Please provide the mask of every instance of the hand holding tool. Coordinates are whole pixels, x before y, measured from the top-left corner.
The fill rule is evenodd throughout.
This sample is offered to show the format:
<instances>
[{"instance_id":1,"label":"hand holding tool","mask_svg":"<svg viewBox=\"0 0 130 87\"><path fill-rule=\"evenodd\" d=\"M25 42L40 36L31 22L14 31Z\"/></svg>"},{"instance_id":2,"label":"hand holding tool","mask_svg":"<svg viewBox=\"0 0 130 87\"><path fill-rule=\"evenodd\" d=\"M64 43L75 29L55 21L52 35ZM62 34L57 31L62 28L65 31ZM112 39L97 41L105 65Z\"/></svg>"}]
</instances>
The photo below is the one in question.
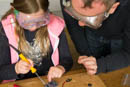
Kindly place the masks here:
<instances>
[{"instance_id":1,"label":"hand holding tool","mask_svg":"<svg viewBox=\"0 0 130 87\"><path fill-rule=\"evenodd\" d=\"M9 46L13 48L16 52L18 52L20 59L28 63L29 65L30 63L27 59L22 53L23 52L21 52L16 48L12 45L10 43ZM44 80L40 77L36 71L37 71L36 68L32 67L30 69L32 73L36 73L35 74L43 84L44 86L46 84Z\"/></svg>"}]
</instances>

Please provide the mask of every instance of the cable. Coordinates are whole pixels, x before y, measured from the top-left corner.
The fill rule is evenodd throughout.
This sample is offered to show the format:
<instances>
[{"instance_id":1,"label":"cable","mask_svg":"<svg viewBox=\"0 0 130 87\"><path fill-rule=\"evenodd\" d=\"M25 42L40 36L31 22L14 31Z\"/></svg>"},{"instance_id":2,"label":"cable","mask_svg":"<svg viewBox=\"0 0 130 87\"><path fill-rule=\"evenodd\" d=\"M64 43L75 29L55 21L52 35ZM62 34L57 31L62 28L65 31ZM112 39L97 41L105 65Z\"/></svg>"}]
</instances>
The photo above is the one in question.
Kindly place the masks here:
<instances>
[{"instance_id":1,"label":"cable","mask_svg":"<svg viewBox=\"0 0 130 87\"><path fill-rule=\"evenodd\" d=\"M72 79L73 78L69 78L67 79L62 83L62 87L64 87L64 86L66 82L70 82Z\"/></svg>"}]
</instances>

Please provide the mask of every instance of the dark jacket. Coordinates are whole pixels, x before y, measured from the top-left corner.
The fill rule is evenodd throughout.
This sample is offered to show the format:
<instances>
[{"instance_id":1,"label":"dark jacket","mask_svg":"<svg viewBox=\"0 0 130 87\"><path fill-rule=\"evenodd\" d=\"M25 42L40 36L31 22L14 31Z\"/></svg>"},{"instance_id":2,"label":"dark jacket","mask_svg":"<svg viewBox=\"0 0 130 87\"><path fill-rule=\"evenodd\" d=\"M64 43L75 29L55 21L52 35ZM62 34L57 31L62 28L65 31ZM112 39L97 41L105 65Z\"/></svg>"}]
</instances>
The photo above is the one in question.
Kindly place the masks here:
<instances>
[{"instance_id":1,"label":"dark jacket","mask_svg":"<svg viewBox=\"0 0 130 87\"><path fill-rule=\"evenodd\" d=\"M102 26L97 30L92 29L86 26L85 27L81 27L78 25L78 21L74 19L65 12L64 12L63 8L64 6L62 4L62 0L61 1L61 3L63 15L67 26L68 30L77 50L81 55L85 55L90 56L101 57L97 59L98 68L98 72L106 72L118 69L129 66L130 64L130 0L117 0L120 2L120 6L116 9L115 13L110 15L109 18L104 21ZM101 39L102 37L106 40L105 41L104 43L108 43L107 46L108 47L102 47L105 45L98 46L95 50L99 49L98 50L99 51L94 53L96 54L94 54L89 51L90 47L91 44L88 43L94 39L92 39L88 42L86 39L86 34L91 34L87 32L90 31L94 34L96 39L95 43L91 43L93 44L96 46L99 41L99 37L101 37L100 40L103 40ZM114 43L115 46L113 47L117 50L116 51L112 51L113 48L111 42L117 42L117 43ZM116 48L117 44L118 46L118 42L119 42L123 43ZM103 50L99 53L97 53L101 50L100 49ZM87 35L88 37L90 36L88 35ZM97 55L100 54L102 55ZM108 51L109 49L109 53ZM121 49L118 49L119 48ZM106 54L103 54L104 53Z\"/></svg>"},{"instance_id":2,"label":"dark jacket","mask_svg":"<svg viewBox=\"0 0 130 87\"><path fill-rule=\"evenodd\" d=\"M6 36L1 23L0 24L0 80L18 79L22 79L26 78L35 77L35 74L33 74L30 72L24 75L23 74L17 75L15 71L15 64L11 64L11 59L10 50L7 44L8 44L8 40ZM67 43L67 39L66 38L64 30L59 37L60 38L59 47L58 45L59 53L59 58L60 62L59 60L60 65L62 65L65 69L67 71L71 69L73 63ZM42 61L42 65L39 66L35 66L36 70L37 68L37 73L40 75L45 75L47 74L50 67L53 66L54 66L51 59L51 55L53 50L52 51L52 46L50 46L50 54L47 55ZM28 42L32 43L36 33L36 31L32 32L28 31L29 30L24 30L26 39Z\"/></svg>"}]
</instances>

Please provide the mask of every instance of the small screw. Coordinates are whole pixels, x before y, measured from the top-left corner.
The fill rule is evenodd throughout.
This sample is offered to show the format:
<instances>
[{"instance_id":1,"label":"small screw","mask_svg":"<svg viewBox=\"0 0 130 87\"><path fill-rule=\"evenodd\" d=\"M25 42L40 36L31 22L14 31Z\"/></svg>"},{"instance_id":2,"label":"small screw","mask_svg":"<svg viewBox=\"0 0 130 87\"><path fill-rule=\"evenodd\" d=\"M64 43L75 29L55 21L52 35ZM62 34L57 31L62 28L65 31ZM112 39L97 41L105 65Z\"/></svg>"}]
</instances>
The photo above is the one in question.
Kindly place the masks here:
<instances>
[{"instance_id":1,"label":"small screw","mask_svg":"<svg viewBox=\"0 0 130 87\"><path fill-rule=\"evenodd\" d=\"M88 87L92 87L92 84L90 83L88 83Z\"/></svg>"},{"instance_id":2,"label":"small screw","mask_svg":"<svg viewBox=\"0 0 130 87\"><path fill-rule=\"evenodd\" d=\"M72 79L73 78L68 78L66 81L66 82L70 82Z\"/></svg>"}]
</instances>

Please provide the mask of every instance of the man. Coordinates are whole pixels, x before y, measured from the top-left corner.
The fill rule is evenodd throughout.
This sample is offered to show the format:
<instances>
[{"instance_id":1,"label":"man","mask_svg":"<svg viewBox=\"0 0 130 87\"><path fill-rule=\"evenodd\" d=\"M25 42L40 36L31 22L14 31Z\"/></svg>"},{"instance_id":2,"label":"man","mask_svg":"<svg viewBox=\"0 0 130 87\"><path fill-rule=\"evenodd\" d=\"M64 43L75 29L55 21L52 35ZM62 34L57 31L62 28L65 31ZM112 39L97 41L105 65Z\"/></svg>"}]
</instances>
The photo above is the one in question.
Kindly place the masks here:
<instances>
[{"instance_id":1,"label":"man","mask_svg":"<svg viewBox=\"0 0 130 87\"><path fill-rule=\"evenodd\" d=\"M63 15L69 32L77 50L81 55L78 60L78 64L83 64L89 74L93 74L101 72L106 72L122 68L127 66L130 65L130 5L130 1L128 0L61 0L61 3Z\"/></svg>"}]
</instances>

